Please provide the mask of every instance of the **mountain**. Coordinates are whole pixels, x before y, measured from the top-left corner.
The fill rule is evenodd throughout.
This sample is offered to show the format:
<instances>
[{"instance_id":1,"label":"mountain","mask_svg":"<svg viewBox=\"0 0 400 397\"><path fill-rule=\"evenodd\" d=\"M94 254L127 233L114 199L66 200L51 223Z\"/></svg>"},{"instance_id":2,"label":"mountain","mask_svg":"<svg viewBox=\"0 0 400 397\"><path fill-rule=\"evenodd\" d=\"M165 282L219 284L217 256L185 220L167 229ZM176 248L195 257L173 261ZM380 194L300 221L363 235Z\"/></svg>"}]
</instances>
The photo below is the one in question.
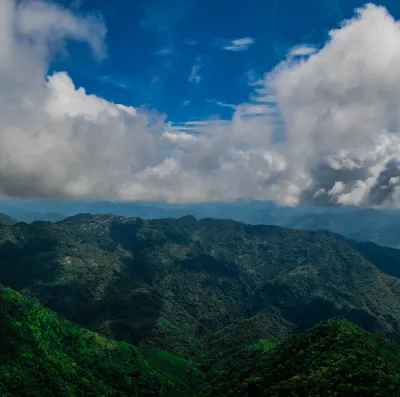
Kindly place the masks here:
<instances>
[{"instance_id":1,"label":"mountain","mask_svg":"<svg viewBox=\"0 0 400 397\"><path fill-rule=\"evenodd\" d=\"M200 394L201 397L244 396L262 397L288 396L307 397L320 396L329 397L333 396L370 397L393 397L400 396L400 346L392 341L370 334L346 320L336 318L319 324L305 333L296 336L281 345L268 340L260 340L244 348L239 349L227 358L218 362L208 371L206 381Z\"/></svg>"},{"instance_id":2,"label":"mountain","mask_svg":"<svg viewBox=\"0 0 400 397\"><path fill-rule=\"evenodd\" d=\"M311 232L274 226L250 225L230 220L184 218L147 220L123 216L80 214L56 223L42 222L8 224L0 223L0 282L20 292L0 286L0 395L9 396L170 396L179 395L183 397L236 396L331 396L400 397L400 285L397 250L357 241L327 231Z\"/></svg>"},{"instance_id":3,"label":"mountain","mask_svg":"<svg viewBox=\"0 0 400 397\"><path fill-rule=\"evenodd\" d=\"M128 344L107 339L90 331L83 329L60 317L53 312L44 308L34 300L30 300L11 290L0 286L0 396L5 397L19 396L23 397L34 396L72 396L186 396L189 392L189 385L185 383L197 370L194 365L182 359L168 355L168 372L159 369L163 361L164 354L160 351L161 358L153 354L152 366L140 350ZM186 377L185 382L180 375Z\"/></svg>"},{"instance_id":4,"label":"mountain","mask_svg":"<svg viewBox=\"0 0 400 397\"><path fill-rule=\"evenodd\" d=\"M24 296L37 298L40 302L78 324L105 335L149 350L164 350L186 359L197 358L209 351L215 333L225 329L223 343L245 345L249 340L240 338L244 331L254 340L262 338L282 341L328 318L342 316L362 326L367 330L398 339L400 330L400 280L392 275L384 273L347 242L327 233L287 229L276 226L255 226L229 220L205 219L199 221L190 216L177 219L146 220L110 215L81 214L56 223L36 222L30 224L0 225L0 282L21 292Z\"/></svg>"},{"instance_id":5,"label":"mountain","mask_svg":"<svg viewBox=\"0 0 400 397\"><path fill-rule=\"evenodd\" d=\"M347 244L361 254L364 258L372 263L383 272L391 275L400 278L400 250L390 247L383 246L370 242L364 242L346 238L339 234L330 232L326 230L321 230L318 232L332 237Z\"/></svg>"},{"instance_id":6,"label":"mountain","mask_svg":"<svg viewBox=\"0 0 400 397\"><path fill-rule=\"evenodd\" d=\"M0 214L0 224L8 225L12 225L18 222L17 220L9 216L4 214Z\"/></svg>"},{"instance_id":7,"label":"mountain","mask_svg":"<svg viewBox=\"0 0 400 397\"><path fill-rule=\"evenodd\" d=\"M70 200L66 201L48 200L14 200L0 200L0 212L8 215L20 221L30 223L36 221L49 221L56 222L79 213L101 214L108 213L130 217L139 217L143 219L153 219L171 217L176 218L191 215L199 219L207 218L230 219L256 225L261 224L269 224L314 231L324 229L341 234L348 238L363 241L370 241L381 245L400 247L400 214L399 210L370 209L354 207L282 207L268 201L249 201L219 202L184 204L172 204L157 202L115 202Z\"/></svg>"},{"instance_id":8,"label":"mountain","mask_svg":"<svg viewBox=\"0 0 400 397\"><path fill-rule=\"evenodd\" d=\"M348 238L361 241L370 241L377 244L395 247L400 247L400 213L397 211L385 211L373 209L357 209L351 211L339 212L310 213L292 217L288 220L278 221L278 224L288 227L315 231L325 229L335 233L341 234Z\"/></svg>"},{"instance_id":9,"label":"mountain","mask_svg":"<svg viewBox=\"0 0 400 397\"><path fill-rule=\"evenodd\" d=\"M292 337L283 343L267 339L253 340L249 334L246 346L242 344L253 323L244 321L237 327L228 327L214 334L210 350L200 358L201 365L176 357L165 351L155 350L141 350L127 343L111 340L76 325L40 305L37 301L25 298L18 293L0 285L0 395L5 397L52 396L56 395L73 397L86 396L159 396L202 397L237 396L288 396L307 397L314 396L395 397L400 395L400 346L392 341L369 333L344 319L336 318L320 323L310 330ZM233 338L242 341L238 344L226 344L221 341Z\"/></svg>"},{"instance_id":10,"label":"mountain","mask_svg":"<svg viewBox=\"0 0 400 397\"><path fill-rule=\"evenodd\" d=\"M0 200L0 212L8 215L20 221L30 223L36 221L49 221L56 222L79 213L101 214L108 213L130 217L139 217L143 219L153 219L171 217L176 218L191 215L199 219L207 218L230 219L256 225L261 224L269 224L314 231L325 229L335 233L339 233L348 238L363 241L370 241L381 245L400 247L400 212L396 210L390 210L370 208L346 207L282 207L268 201L249 201L219 202L184 204L171 204L159 202L115 202L70 200L66 201L48 200L14 200Z\"/></svg>"}]
</instances>

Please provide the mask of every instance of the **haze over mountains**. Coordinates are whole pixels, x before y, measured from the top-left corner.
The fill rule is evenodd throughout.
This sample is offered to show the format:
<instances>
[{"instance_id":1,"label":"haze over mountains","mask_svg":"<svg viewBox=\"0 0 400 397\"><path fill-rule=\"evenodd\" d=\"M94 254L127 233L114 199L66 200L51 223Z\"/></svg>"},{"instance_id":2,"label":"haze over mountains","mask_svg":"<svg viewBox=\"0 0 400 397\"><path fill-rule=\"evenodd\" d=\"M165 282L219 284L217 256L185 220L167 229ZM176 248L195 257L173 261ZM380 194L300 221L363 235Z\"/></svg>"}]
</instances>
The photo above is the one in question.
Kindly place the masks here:
<instances>
[{"instance_id":1,"label":"haze over mountains","mask_svg":"<svg viewBox=\"0 0 400 397\"><path fill-rule=\"evenodd\" d=\"M0 205L0 212L8 215L19 221L30 222L39 220L56 222L79 213L109 213L126 216L133 216L145 219L164 218L170 217L177 218L192 214L198 219L206 218L231 219L251 224L259 224L276 225L307 230L328 230L359 241L369 241L382 245L394 247L400 247L400 211L396 210L374 209L351 207L280 207L271 202L241 201L230 203L214 203L176 204L141 202L108 202L37 200L1 200Z\"/></svg>"}]
</instances>

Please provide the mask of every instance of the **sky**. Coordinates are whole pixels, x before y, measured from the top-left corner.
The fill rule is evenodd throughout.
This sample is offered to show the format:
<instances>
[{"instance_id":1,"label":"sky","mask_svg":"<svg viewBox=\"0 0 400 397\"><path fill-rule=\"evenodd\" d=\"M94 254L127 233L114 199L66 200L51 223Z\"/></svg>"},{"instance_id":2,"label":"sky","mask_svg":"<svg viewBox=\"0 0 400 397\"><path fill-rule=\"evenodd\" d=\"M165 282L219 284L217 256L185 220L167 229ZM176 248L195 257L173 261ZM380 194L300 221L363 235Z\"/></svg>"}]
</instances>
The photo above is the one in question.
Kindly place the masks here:
<instances>
[{"instance_id":1,"label":"sky","mask_svg":"<svg viewBox=\"0 0 400 397\"><path fill-rule=\"evenodd\" d=\"M269 200L281 205L351 205L373 207L400 207L400 27L400 3L385 1L376 4L353 0L230 0L149 0L145 2L118 0L114 2L99 0L0 0L0 193L1 197L99 199L182 202Z\"/></svg>"},{"instance_id":2,"label":"sky","mask_svg":"<svg viewBox=\"0 0 400 397\"><path fill-rule=\"evenodd\" d=\"M73 52L71 58L54 64L54 70L66 69L77 85L85 86L88 91L111 101L118 101L137 107L145 105L167 115L170 122L182 122L213 117L231 118L234 110L233 106L249 101L252 91L248 76L256 76L272 69L282 60L294 45L324 45L330 30L339 26L343 19L353 17L355 8L365 4L357 0L302 0L298 1L286 0L193 0L153 0L141 1L119 0L112 2L101 0L63 1L59 2L70 7L76 7L83 12L96 12L103 16L108 30L106 40L108 51L107 59L100 63L92 61L85 50ZM400 13L400 7L395 0L387 5L391 11Z\"/></svg>"}]
</instances>

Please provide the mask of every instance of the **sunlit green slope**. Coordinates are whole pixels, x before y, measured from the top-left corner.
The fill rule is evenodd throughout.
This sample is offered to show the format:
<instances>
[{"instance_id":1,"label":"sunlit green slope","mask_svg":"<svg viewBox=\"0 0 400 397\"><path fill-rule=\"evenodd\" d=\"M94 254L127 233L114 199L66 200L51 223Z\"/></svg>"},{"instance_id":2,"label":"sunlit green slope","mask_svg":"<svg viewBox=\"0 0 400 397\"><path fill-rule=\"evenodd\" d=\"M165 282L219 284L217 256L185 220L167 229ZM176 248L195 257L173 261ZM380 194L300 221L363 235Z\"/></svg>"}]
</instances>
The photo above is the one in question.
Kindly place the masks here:
<instances>
[{"instance_id":1,"label":"sunlit green slope","mask_svg":"<svg viewBox=\"0 0 400 397\"><path fill-rule=\"evenodd\" d=\"M221 361L212 367L207 376L208 380L200 396L224 396L281 397L285 396L300 397L381 397L385 396L390 397L400 396L400 349L399 345L387 339L368 333L347 320L336 318L319 324L307 332L295 336L281 345L265 340L261 340Z\"/></svg>"},{"instance_id":2,"label":"sunlit green slope","mask_svg":"<svg viewBox=\"0 0 400 397\"><path fill-rule=\"evenodd\" d=\"M197 369L185 360L169 356L168 373L157 368L165 364L161 357L153 357L151 366L138 349L128 344L107 339L97 334L79 327L44 308L37 302L24 298L18 293L0 286L0 397L16 396L45 397L63 396L67 397L84 396L106 396L183 396L188 395L188 388L184 380L189 381Z\"/></svg>"}]
</instances>

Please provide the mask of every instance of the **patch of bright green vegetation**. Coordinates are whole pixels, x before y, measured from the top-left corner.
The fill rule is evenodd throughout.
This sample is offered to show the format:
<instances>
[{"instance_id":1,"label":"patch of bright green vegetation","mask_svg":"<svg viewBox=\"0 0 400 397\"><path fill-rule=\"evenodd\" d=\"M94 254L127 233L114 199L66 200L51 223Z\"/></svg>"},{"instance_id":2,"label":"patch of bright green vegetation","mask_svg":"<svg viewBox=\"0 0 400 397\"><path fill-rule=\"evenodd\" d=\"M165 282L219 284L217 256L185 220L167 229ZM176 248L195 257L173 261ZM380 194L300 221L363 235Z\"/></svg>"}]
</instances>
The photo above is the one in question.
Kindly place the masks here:
<instances>
[{"instance_id":1,"label":"patch of bright green vegetation","mask_svg":"<svg viewBox=\"0 0 400 397\"><path fill-rule=\"evenodd\" d=\"M55 313L44 308L35 301L24 298L19 294L0 285L0 395L4 397L19 396L26 397L64 396L68 397L83 396L122 396L161 396L186 395L186 386L183 381L151 366L138 349L126 343L109 340L97 334L79 327L61 318Z\"/></svg>"},{"instance_id":2,"label":"patch of bright green vegetation","mask_svg":"<svg viewBox=\"0 0 400 397\"><path fill-rule=\"evenodd\" d=\"M218 366L209 372L208 385L204 387L202 396L288 396L307 397L318 396L391 397L400 396L400 348L398 344L387 339L368 333L352 323L342 319L333 319L317 325L308 332L294 336L291 340L275 347L267 341L257 342L247 349L241 352L222 368Z\"/></svg>"},{"instance_id":3,"label":"patch of bright green vegetation","mask_svg":"<svg viewBox=\"0 0 400 397\"><path fill-rule=\"evenodd\" d=\"M222 348L219 361L215 356L206 366L173 355L164 350L154 350L142 351L129 344L108 339L61 318L55 313L11 290L0 286L0 397L40 397L55 396L78 397L139 397L143 396L216 397L262 397L290 396L305 397L400 397L400 347L397 343L365 331L347 320L338 318L323 322L303 334L299 334L282 343L267 339L256 340L245 348L239 342L235 352L230 342L227 350ZM234 331L240 332L248 329L248 323L215 333L218 339L224 332L231 342L244 339L230 334ZM209 360L206 353L201 360Z\"/></svg>"}]
</instances>

